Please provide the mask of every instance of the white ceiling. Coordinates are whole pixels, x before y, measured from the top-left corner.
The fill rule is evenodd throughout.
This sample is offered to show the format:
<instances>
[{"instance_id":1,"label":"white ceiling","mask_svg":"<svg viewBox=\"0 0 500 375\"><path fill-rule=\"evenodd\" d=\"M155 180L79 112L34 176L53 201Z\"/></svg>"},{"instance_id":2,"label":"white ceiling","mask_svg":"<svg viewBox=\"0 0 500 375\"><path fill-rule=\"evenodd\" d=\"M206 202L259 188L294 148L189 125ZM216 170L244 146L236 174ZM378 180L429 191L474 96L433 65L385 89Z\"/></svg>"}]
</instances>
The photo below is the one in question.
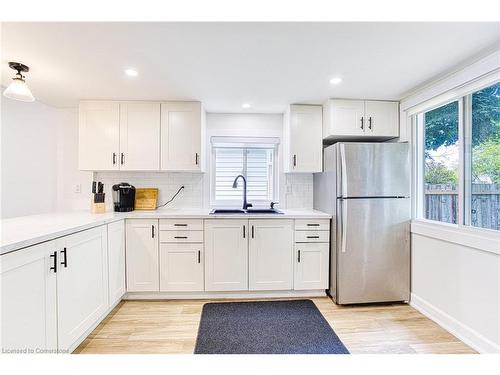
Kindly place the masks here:
<instances>
[{"instance_id":1,"label":"white ceiling","mask_svg":"<svg viewBox=\"0 0 500 375\"><path fill-rule=\"evenodd\" d=\"M57 107L74 107L80 99L183 100L201 100L209 112L282 112L287 103L321 103L328 97L387 99L400 99L410 90L500 42L500 23L2 23L2 85L7 86L14 72L8 68L7 61L19 61L31 66L26 80L38 100ZM130 67L139 71L137 78L125 77L123 70ZM331 86L329 79L340 75L344 80L339 86ZM252 103L252 108L243 111L241 103Z\"/></svg>"}]
</instances>

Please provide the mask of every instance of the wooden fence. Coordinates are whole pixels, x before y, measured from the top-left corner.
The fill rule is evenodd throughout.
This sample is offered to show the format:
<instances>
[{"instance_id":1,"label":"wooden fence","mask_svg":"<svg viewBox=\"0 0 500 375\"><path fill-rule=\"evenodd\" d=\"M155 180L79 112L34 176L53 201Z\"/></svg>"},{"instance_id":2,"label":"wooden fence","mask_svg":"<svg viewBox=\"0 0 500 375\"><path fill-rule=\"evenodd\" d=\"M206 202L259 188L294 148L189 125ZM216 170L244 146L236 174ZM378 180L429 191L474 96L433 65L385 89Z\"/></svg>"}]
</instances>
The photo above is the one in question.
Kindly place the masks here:
<instances>
[{"instance_id":1,"label":"wooden fence","mask_svg":"<svg viewBox=\"0 0 500 375\"><path fill-rule=\"evenodd\" d=\"M472 184L471 220L472 225L484 228L500 230L500 184ZM458 186L455 184L426 184L425 189L425 218L451 223L456 223L458 204Z\"/></svg>"}]
</instances>

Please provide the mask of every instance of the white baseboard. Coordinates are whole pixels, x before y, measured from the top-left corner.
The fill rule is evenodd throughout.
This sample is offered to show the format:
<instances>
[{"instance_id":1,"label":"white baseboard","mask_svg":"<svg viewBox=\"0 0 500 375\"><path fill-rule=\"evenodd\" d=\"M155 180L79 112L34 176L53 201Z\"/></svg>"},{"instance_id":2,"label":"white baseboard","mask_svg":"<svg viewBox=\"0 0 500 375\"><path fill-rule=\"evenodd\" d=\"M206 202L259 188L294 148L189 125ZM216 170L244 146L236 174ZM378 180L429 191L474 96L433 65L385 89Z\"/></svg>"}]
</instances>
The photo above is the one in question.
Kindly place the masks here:
<instances>
[{"instance_id":1,"label":"white baseboard","mask_svg":"<svg viewBox=\"0 0 500 375\"><path fill-rule=\"evenodd\" d=\"M423 299L412 293L411 296L410 305L427 317L435 322L469 346L481 353L500 353L500 346L483 336L474 330Z\"/></svg>"},{"instance_id":2,"label":"white baseboard","mask_svg":"<svg viewBox=\"0 0 500 375\"><path fill-rule=\"evenodd\" d=\"M291 297L295 298L300 297L322 297L326 296L325 290L307 290L303 291L257 291L247 292L243 291L239 292L127 292L123 298L125 300L150 299L245 299L268 298L284 298Z\"/></svg>"}]
</instances>

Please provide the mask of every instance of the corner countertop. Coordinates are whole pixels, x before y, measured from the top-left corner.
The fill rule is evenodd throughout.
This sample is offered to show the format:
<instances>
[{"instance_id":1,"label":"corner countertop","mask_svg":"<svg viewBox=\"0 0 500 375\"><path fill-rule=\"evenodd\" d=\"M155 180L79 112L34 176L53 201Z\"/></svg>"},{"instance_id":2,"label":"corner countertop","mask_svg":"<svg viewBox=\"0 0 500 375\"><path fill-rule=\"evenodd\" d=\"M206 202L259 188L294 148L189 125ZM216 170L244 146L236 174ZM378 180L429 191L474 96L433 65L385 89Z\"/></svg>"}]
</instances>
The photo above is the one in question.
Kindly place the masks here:
<instances>
[{"instance_id":1,"label":"corner countertop","mask_svg":"<svg viewBox=\"0 0 500 375\"><path fill-rule=\"evenodd\" d=\"M135 211L124 213L109 212L102 214L92 214L87 211L60 212L11 218L0 220L0 255L77 232L125 219L142 219L186 218L215 219L225 218L274 219L286 218L291 219L330 219L331 215L315 210L296 210L280 209L283 213L282 215L256 214L242 214L210 215L211 209L162 209L151 211Z\"/></svg>"}]
</instances>

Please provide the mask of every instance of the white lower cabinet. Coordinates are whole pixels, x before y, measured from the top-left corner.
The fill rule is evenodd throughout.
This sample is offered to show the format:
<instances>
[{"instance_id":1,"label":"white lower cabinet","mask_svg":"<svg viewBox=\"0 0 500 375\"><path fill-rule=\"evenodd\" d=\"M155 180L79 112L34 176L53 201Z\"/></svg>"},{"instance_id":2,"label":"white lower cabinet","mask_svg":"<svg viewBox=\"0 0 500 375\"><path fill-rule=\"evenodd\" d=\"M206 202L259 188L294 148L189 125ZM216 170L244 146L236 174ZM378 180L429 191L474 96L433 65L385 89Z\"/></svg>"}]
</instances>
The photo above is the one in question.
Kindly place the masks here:
<instances>
[{"instance_id":1,"label":"white lower cabinet","mask_svg":"<svg viewBox=\"0 0 500 375\"><path fill-rule=\"evenodd\" d=\"M294 229L293 220L267 219L260 220L249 220L250 235L249 242L249 289L254 291L261 290L291 290L293 286L293 237Z\"/></svg>"},{"instance_id":2,"label":"white lower cabinet","mask_svg":"<svg viewBox=\"0 0 500 375\"><path fill-rule=\"evenodd\" d=\"M107 234L106 225L80 232L55 240L57 252L57 296L58 346L60 350L73 350L79 339L90 330L108 309L108 275L107 252Z\"/></svg>"},{"instance_id":3,"label":"white lower cabinet","mask_svg":"<svg viewBox=\"0 0 500 375\"><path fill-rule=\"evenodd\" d=\"M125 283L125 225L123 220L114 222L107 225L108 231L108 260L109 280L109 284L108 288L109 292L109 306L111 307L120 301L126 290Z\"/></svg>"},{"instance_id":4,"label":"white lower cabinet","mask_svg":"<svg viewBox=\"0 0 500 375\"><path fill-rule=\"evenodd\" d=\"M205 221L205 291L241 291L248 290L248 220L242 219L213 219Z\"/></svg>"},{"instance_id":5,"label":"white lower cabinet","mask_svg":"<svg viewBox=\"0 0 500 375\"><path fill-rule=\"evenodd\" d=\"M158 236L158 220L140 219L127 219L126 224L126 268L127 292L159 292L159 258L158 249L159 245Z\"/></svg>"},{"instance_id":6,"label":"white lower cabinet","mask_svg":"<svg viewBox=\"0 0 500 375\"><path fill-rule=\"evenodd\" d=\"M307 290L328 289L329 256L329 243L295 243L295 261L294 284L294 290Z\"/></svg>"},{"instance_id":7,"label":"white lower cabinet","mask_svg":"<svg viewBox=\"0 0 500 375\"><path fill-rule=\"evenodd\" d=\"M203 243L160 243L160 291L204 291L203 273Z\"/></svg>"},{"instance_id":8,"label":"white lower cabinet","mask_svg":"<svg viewBox=\"0 0 500 375\"><path fill-rule=\"evenodd\" d=\"M54 240L8 254L2 255L0 260L1 268L0 274L1 286L1 332L0 341L3 352L27 349L28 350L57 350L57 314L56 291L56 274L54 268L56 250Z\"/></svg>"}]
</instances>

